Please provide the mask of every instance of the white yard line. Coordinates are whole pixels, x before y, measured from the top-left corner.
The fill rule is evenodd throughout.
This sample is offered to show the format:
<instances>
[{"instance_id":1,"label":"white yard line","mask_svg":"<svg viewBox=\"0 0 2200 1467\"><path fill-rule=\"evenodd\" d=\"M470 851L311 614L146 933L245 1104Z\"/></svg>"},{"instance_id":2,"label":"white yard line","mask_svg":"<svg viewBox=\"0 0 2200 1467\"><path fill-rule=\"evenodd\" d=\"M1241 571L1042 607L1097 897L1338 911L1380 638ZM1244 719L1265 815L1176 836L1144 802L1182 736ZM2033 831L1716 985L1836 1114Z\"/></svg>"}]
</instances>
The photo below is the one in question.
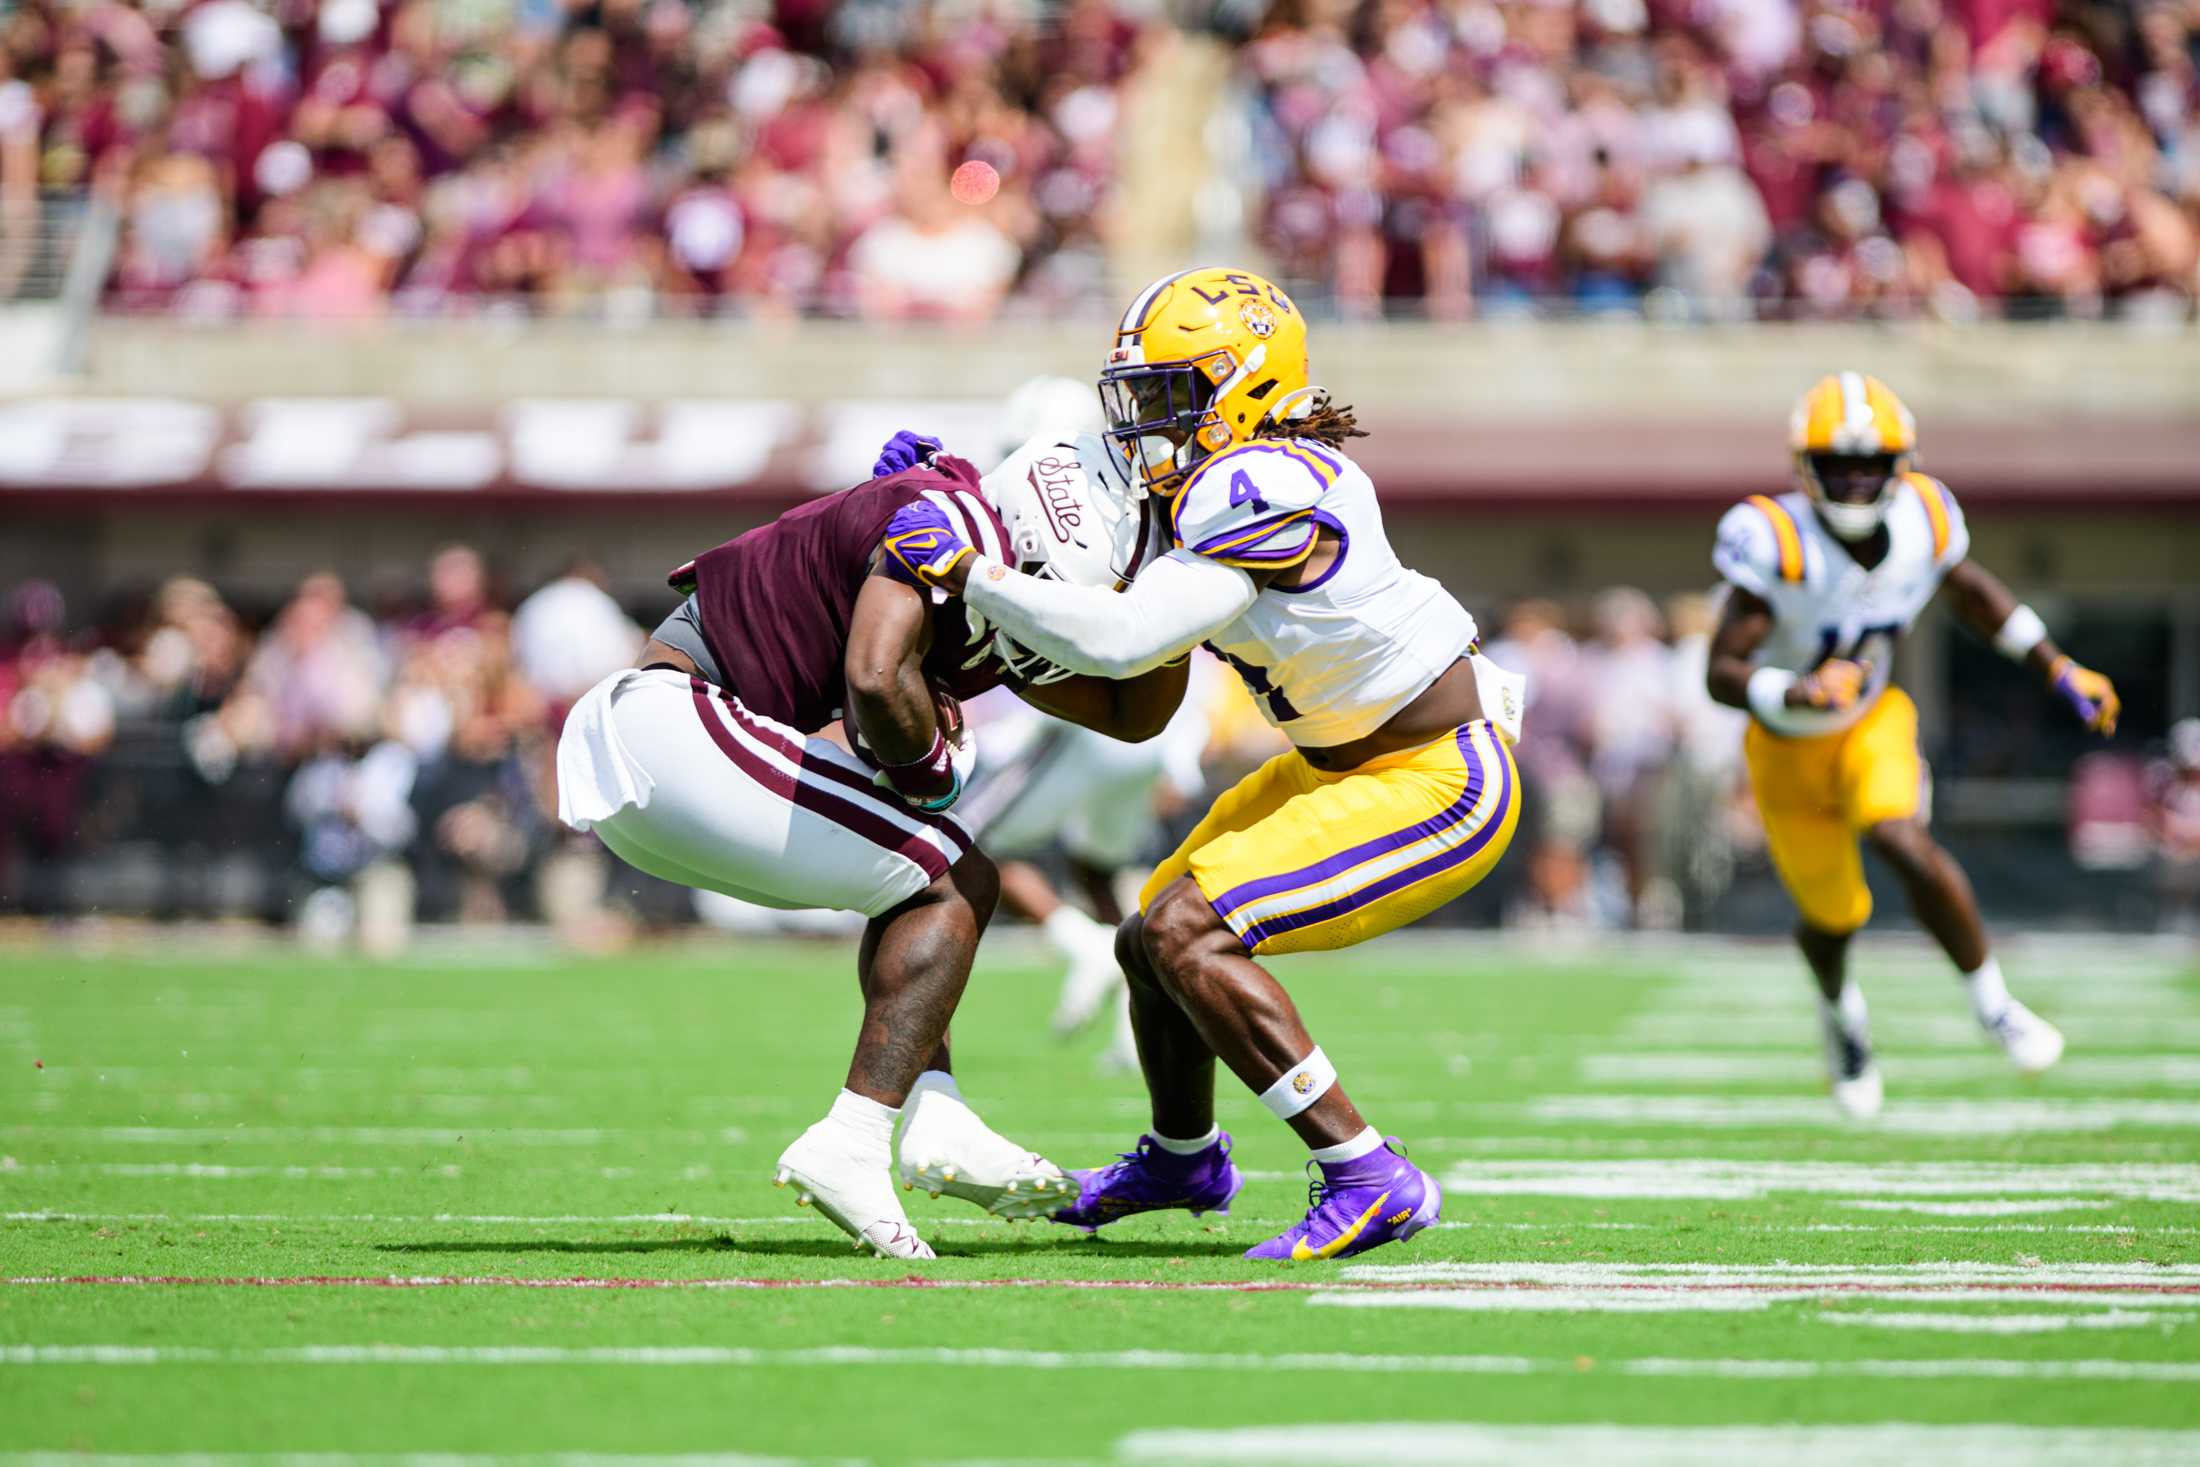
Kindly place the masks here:
<instances>
[{"instance_id":1,"label":"white yard line","mask_svg":"<svg viewBox=\"0 0 2200 1467\"><path fill-rule=\"evenodd\" d=\"M461 1177L465 1170L459 1165L353 1167L312 1164L234 1164L191 1162L27 1162L0 1154L0 1174L33 1173L52 1175L91 1175L138 1179L232 1180L359 1180L433 1177L441 1180ZM720 1175L720 1170L706 1163L690 1163L677 1168L652 1168L645 1174L652 1178L702 1182ZM1239 1174L1249 1181L1304 1181L1303 1172L1241 1169ZM645 1173L631 1166L604 1166L589 1168L591 1174L605 1180L630 1180Z\"/></svg>"},{"instance_id":2,"label":"white yard line","mask_svg":"<svg viewBox=\"0 0 2200 1467\"><path fill-rule=\"evenodd\" d=\"M294 1164L233 1165L210 1163L156 1162L136 1163L104 1162L19 1162L9 1157L0 1157L0 1173L17 1172L90 1174L110 1177L206 1180L354 1180L431 1177L456 1178L463 1173L458 1165L365 1167ZM604 1169L628 1176L632 1169Z\"/></svg>"},{"instance_id":3,"label":"white yard line","mask_svg":"<svg viewBox=\"0 0 2200 1467\"><path fill-rule=\"evenodd\" d=\"M740 1227L817 1224L815 1215L792 1211L785 1215L738 1217L664 1213L640 1214L354 1214L224 1213L182 1214L156 1213L48 1212L0 1212L0 1221L102 1223L165 1223L183 1226L251 1224L314 1225L376 1224L381 1225L460 1225L582 1226L682 1225L702 1227ZM1003 1218L943 1216L924 1218L924 1225L1010 1226ZM1282 1224L1296 1219L1239 1219Z\"/></svg>"},{"instance_id":4,"label":"white yard line","mask_svg":"<svg viewBox=\"0 0 2200 1467\"><path fill-rule=\"evenodd\" d=\"M2187 1236L2200 1235L2200 1227L2183 1225L2123 1224L1903 1224L1819 1223L1815 1224L1752 1228L1745 1226L1740 1231L1796 1231L1814 1233L1930 1233L1966 1235L1979 1233L2102 1235L2148 1235Z\"/></svg>"},{"instance_id":5,"label":"white yard line","mask_svg":"<svg viewBox=\"0 0 2200 1467\"><path fill-rule=\"evenodd\" d=\"M587 1453L486 1454L478 1453L354 1453L308 1452L223 1453L209 1452L142 1453L0 1452L0 1467L868 1467L868 1458L801 1458L731 1453L646 1455ZM963 1467L981 1467L973 1461Z\"/></svg>"},{"instance_id":6,"label":"white yard line","mask_svg":"<svg viewBox=\"0 0 2200 1467\"><path fill-rule=\"evenodd\" d=\"M2167 1330L2192 1322L2195 1314L2145 1309L2114 1309L2044 1314L1990 1314L1947 1312L1823 1311L1815 1317L1822 1323L1910 1331L1973 1334L2033 1334L2083 1330L2105 1330L2151 1328Z\"/></svg>"},{"instance_id":7,"label":"white yard line","mask_svg":"<svg viewBox=\"0 0 2200 1467\"><path fill-rule=\"evenodd\" d=\"M297 1225L423 1225L622 1226L649 1224L731 1227L799 1225L815 1221L801 1214L762 1216L725 1216L682 1214L424 1214L225 1213L19 1211L0 1214L0 1221L67 1223L166 1223L184 1226L259 1224ZM1872 1234L1975 1233L2183 1236L2200 1234L2200 1226L2159 1224L1985 1224L1973 1226L1891 1223L1732 1223L1729 1231L1760 1234L1789 1234L1819 1232ZM1438 1231L1505 1231L1550 1234L1653 1231L1663 1224L1602 1219L1554 1219L1546 1221L1441 1221L1432 1225ZM1232 1222L1248 1226L1283 1226L1299 1221L1298 1216L1259 1217L1232 1213ZM948 1216L925 1218L925 1225L992 1226L1000 1219Z\"/></svg>"},{"instance_id":8,"label":"white yard line","mask_svg":"<svg viewBox=\"0 0 2200 1467\"><path fill-rule=\"evenodd\" d=\"M1854 1209L1888 1212L1902 1212L1945 1217L1991 1217L2103 1209L2113 1205L2111 1201L2098 1199L2052 1198L1936 1202L1902 1199L1860 1199L1838 1199L1834 1205Z\"/></svg>"},{"instance_id":9,"label":"white yard line","mask_svg":"<svg viewBox=\"0 0 2200 1467\"><path fill-rule=\"evenodd\" d=\"M1344 1290L1312 1294L1307 1301L1314 1306L1479 1313L1733 1313L1766 1311L1776 1305L1806 1301L1863 1300L1945 1304L2013 1302L2009 1291L1959 1288L1884 1288L1800 1285L1729 1291L1715 1289L1562 1287L1395 1290ZM2134 1290L2093 1296L2128 1307L2121 1313L2180 1325L2196 1316L2186 1312L2150 1313L2152 1309L2194 1304L2194 1297ZM1952 1314L1915 1317L1952 1319L1951 1331L1968 1328L1963 1321L2002 1317ZM1824 1317L1843 1322L1870 1322L1883 1316L1874 1314L1836 1315L1829 1311ZM2040 1302L2037 1296L2018 1295L2027 1302Z\"/></svg>"},{"instance_id":10,"label":"white yard line","mask_svg":"<svg viewBox=\"0 0 2200 1467\"><path fill-rule=\"evenodd\" d=\"M1816 1086L1823 1083L1824 1071L1816 1053L1798 1049L1777 1053L1698 1050L1591 1053L1579 1059L1579 1075L1584 1082L1598 1084L1788 1084ZM2176 1088L2200 1087L2200 1054L2164 1052L2066 1056L2052 1073L2055 1084L2113 1087L2161 1086ZM2014 1073L2004 1057L1984 1052L1976 1054L1883 1054L1881 1062L1893 1084L1995 1082L2009 1079ZM1716 1038L1716 1029L1709 1029L1705 1038Z\"/></svg>"},{"instance_id":11,"label":"white yard line","mask_svg":"<svg viewBox=\"0 0 2200 1467\"><path fill-rule=\"evenodd\" d=\"M1616 1037L1623 1044L1662 1048L1699 1048L1713 1040L1726 1046L1763 1048L1799 1046L1814 1053L1818 1037L1816 1018L1807 1012L1741 1011L1714 1016L1662 1011L1653 1007L1630 1017ZM2154 1051L2165 1047L2200 1046L2200 1018L2124 1016L2083 1017L2063 1026L2074 1048L2086 1051ZM1989 1044L1972 1018L1960 1011L1873 1026L1876 1042L1891 1055L1914 1049L1975 1050Z\"/></svg>"},{"instance_id":12,"label":"white yard line","mask_svg":"<svg viewBox=\"0 0 2200 1467\"><path fill-rule=\"evenodd\" d=\"M300 1226L373 1224L459 1226L494 1225L598 1227L648 1225L680 1225L725 1228L814 1224L815 1218L801 1213L765 1216L729 1216L671 1213L609 1214L397 1214L312 1212L234 1213L106 1212L40 1210L0 1213L0 1221L92 1224L163 1223L181 1226L268 1224ZM2181 1236L2200 1234L2200 1226L2160 1224L1983 1224L1974 1226L1890 1223L1741 1223L1726 1224L1728 1231L1761 1234L1828 1232L1869 1234L1978 1233ZM1580 1232L1633 1232L1657 1230L1663 1223L1561 1218L1544 1221L1440 1221L1432 1226L1439 1231L1523 1232L1558 1235ZM1002 1220L987 1217L929 1216L923 1225L995 1226ZM1299 1221L1298 1216L1261 1217L1232 1213L1231 1222L1250 1227L1283 1226Z\"/></svg>"},{"instance_id":13,"label":"white yard line","mask_svg":"<svg viewBox=\"0 0 2200 1467\"><path fill-rule=\"evenodd\" d=\"M2147 1292L2171 1289L2200 1292L2200 1264L2080 1263L2026 1265L1951 1260L1898 1265L1653 1263L1637 1264L1552 1262L1345 1264L1339 1276L1356 1283L1446 1283L1570 1287L1685 1286L1701 1289L1773 1289L1804 1286L1822 1291L1894 1287L2018 1286L2026 1289Z\"/></svg>"},{"instance_id":14,"label":"white yard line","mask_svg":"<svg viewBox=\"0 0 2200 1467\"><path fill-rule=\"evenodd\" d=\"M1949 1359L1865 1360L1814 1360L1651 1358L1615 1362L1622 1374L1659 1377L1706 1377L1726 1379L1794 1379L1856 1377L1878 1379L1975 1379L2102 1382L2107 1381L2163 1383L2200 1382L2200 1362L2143 1362L2108 1359L2046 1360Z\"/></svg>"},{"instance_id":15,"label":"white yard line","mask_svg":"<svg viewBox=\"0 0 2200 1467\"><path fill-rule=\"evenodd\" d=\"M2124 1128L2200 1130L2200 1102L2129 1099L2066 1099L1984 1100L1904 1097L1897 1094L1869 1129L1902 1135L1960 1137L1985 1135L2094 1133ZM1799 1096L1651 1095L1549 1095L1522 1105L1522 1112L1537 1122L1585 1125L1743 1129L1793 1127L1852 1130L1860 1128L1820 1098Z\"/></svg>"},{"instance_id":16,"label":"white yard line","mask_svg":"<svg viewBox=\"0 0 2200 1467\"><path fill-rule=\"evenodd\" d=\"M379 1146L450 1146L488 1144L595 1147L630 1143L637 1139L696 1143L738 1144L747 1138L737 1127L707 1132L680 1129L554 1128L491 1125L467 1128L410 1126L246 1125L208 1127L59 1125L40 1125L33 1129L39 1138L109 1143L182 1146L215 1143L246 1145L301 1143Z\"/></svg>"},{"instance_id":17,"label":"white yard line","mask_svg":"<svg viewBox=\"0 0 2200 1467\"><path fill-rule=\"evenodd\" d=\"M487 1366L735 1368L905 1367L1004 1370L1232 1371L1254 1373L1469 1375L1579 1374L1574 1357L1352 1352L1055 1351L997 1348L823 1346L787 1348L715 1346L520 1346L316 1345L261 1349L166 1345L30 1345L0 1346L0 1366L144 1367L169 1365L302 1366ZM2200 1362L2160 1362L2107 1359L2045 1360L1833 1360L1652 1357L1599 1363L1620 1375L1738 1379L1840 1378L1968 1378L2054 1381L2200 1383Z\"/></svg>"},{"instance_id":18,"label":"white yard line","mask_svg":"<svg viewBox=\"0 0 2200 1467\"><path fill-rule=\"evenodd\" d=\"M1603 1198L1743 1200L1785 1193L1931 1197L2065 1195L2200 1204L2200 1164L2036 1164L1954 1161L1907 1163L1788 1162L1691 1157L1616 1157L1576 1160L1489 1160L1455 1164L1440 1179L1447 1193L1467 1195L1525 1195Z\"/></svg>"},{"instance_id":19,"label":"white yard line","mask_svg":"<svg viewBox=\"0 0 2200 1467\"><path fill-rule=\"evenodd\" d=\"M1389 1467L1516 1467L1530 1463L1624 1463L1634 1467L1871 1467L2061 1467L2077 1462L2115 1463L2122 1467L2184 1467L2200 1458L2200 1432L1890 1423L1860 1426L1678 1427L1609 1425L1529 1426L1407 1422L1360 1422L1343 1424L1136 1431L1117 1442L1117 1455L1139 1462L1221 1464L1380 1462Z\"/></svg>"}]
</instances>

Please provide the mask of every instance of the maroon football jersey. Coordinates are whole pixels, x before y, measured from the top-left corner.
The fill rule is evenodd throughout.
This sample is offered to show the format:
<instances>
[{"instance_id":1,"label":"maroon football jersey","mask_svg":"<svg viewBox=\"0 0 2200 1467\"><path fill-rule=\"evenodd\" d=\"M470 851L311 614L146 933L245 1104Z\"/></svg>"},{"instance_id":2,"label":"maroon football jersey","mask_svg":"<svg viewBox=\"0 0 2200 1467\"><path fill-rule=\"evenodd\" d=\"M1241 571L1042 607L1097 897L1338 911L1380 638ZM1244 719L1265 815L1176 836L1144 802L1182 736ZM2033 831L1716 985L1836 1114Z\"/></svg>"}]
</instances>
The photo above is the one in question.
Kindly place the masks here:
<instances>
[{"instance_id":1,"label":"maroon football jersey","mask_svg":"<svg viewBox=\"0 0 2200 1467\"><path fill-rule=\"evenodd\" d=\"M732 692L750 709L809 733L839 718L845 696L844 662L852 611L893 514L927 493L960 518L964 539L981 553L1005 560L1007 535L997 514L978 492L978 473L968 462L941 454L931 464L871 481L805 504L700 556L669 578L676 588L693 580L702 636ZM990 652L965 668L975 651L960 598L948 598L933 608L933 639L923 669L933 684L964 700L999 684L1005 670Z\"/></svg>"}]
</instances>

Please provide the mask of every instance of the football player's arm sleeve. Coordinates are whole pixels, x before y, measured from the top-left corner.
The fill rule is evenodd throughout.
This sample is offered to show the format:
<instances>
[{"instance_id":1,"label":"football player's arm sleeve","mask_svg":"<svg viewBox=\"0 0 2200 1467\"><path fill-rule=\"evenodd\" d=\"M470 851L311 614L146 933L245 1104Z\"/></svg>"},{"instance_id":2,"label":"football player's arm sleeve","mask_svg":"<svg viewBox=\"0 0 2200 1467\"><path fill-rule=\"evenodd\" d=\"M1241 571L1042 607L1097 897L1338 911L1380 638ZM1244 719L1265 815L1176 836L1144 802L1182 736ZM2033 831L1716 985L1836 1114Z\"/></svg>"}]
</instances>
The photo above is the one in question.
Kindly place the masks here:
<instances>
[{"instance_id":1,"label":"football player's arm sleeve","mask_svg":"<svg viewBox=\"0 0 2200 1467\"><path fill-rule=\"evenodd\" d=\"M963 596L972 608L1025 647L1073 673L1112 678L1132 677L1176 659L1233 621L1252 605L1259 591L1247 571L1174 550L1148 566L1124 591L1117 593L1028 576L980 557L973 565Z\"/></svg>"},{"instance_id":2,"label":"football player's arm sleeve","mask_svg":"<svg viewBox=\"0 0 2200 1467\"><path fill-rule=\"evenodd\" d=\"M1779 552L1775 530L1763 512L1749 504L1738 504L1725 513L1718 525L1712 555L1714 569L1723 579L1761 601L1769 600L1771 588L1778 575Z\"/></svg>"}]
</instances>

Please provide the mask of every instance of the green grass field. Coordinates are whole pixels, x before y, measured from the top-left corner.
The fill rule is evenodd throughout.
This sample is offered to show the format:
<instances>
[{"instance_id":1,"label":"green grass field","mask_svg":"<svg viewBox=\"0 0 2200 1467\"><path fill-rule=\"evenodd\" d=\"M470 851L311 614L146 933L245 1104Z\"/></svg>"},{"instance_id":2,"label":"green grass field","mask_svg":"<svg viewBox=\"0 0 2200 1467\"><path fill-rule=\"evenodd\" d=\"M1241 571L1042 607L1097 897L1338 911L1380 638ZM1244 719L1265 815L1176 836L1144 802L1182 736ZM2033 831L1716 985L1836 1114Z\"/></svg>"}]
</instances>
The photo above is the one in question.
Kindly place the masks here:
<instances>
[{"instance_id":1,"label":"green grass field","mask_svg":"<svg viewBox=\"0 0 2200 1467\"><path fill-rule=\"evenodd\" d=\"M2010 945L2011 986L2069 1032L2070 1058L2045 1082L2022 1082L1978 1039L1953 978L1914 945L1862 950L1891 1098L1878 1126L1841 1126L1819 1088L1814 1011L1792 956L1779 946L1641 944L1586 953L1459 935L1285 962L1281 970L1362 1108L1446 1183L1444 1225L1350 1264L1255 1268L1237 1255L1303 1210L1302 1151L1225 1078L1224 1119L1251 1180L1232 1217L1135 1219L1093 1239L1045 1224L1014 1228L918 1193L910 1211L942 1256L921 1272L864 1257L768 1181L772 1158L829 1100L843 1071L856 1007L847 948L720 941L587 962L527 945L384 965L205 947L0 951L0 1456L214 1454L736 1456L819 1462L1969 1462L2200 1460L2200 971L2158 946ZM1076 1167L1132 1144L1144 1118L1137 1082L1094 1073L1098 1036L1065 1048L1043 1037L1055 973L1025 945L989 946L956 1029L963 1086L996 1127Z\"/></svg>"}]
</instances>

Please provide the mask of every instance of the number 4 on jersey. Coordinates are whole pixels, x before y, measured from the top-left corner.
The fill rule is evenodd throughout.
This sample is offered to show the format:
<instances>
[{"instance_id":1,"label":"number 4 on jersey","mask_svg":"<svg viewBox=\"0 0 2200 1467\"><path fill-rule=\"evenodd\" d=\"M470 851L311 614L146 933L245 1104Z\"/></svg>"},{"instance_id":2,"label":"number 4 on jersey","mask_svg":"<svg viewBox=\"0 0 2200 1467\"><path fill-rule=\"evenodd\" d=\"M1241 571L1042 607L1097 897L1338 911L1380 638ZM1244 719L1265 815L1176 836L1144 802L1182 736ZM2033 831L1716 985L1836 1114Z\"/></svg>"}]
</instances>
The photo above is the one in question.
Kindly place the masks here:
<instances>
[{"instance_id":1,"label":"number 4 on jersey","mask_svg":"<svg viewBox=\"0 0 2200 1467\"><path fill-rule=\"evenodd\" d=\"M1250 502L1256 513L1266 513L1269 505L1262 497L1248 474L1243 469L1234 470L1230 483L1230 507L1235 507Z\"/></svg>"}]
</instances>

